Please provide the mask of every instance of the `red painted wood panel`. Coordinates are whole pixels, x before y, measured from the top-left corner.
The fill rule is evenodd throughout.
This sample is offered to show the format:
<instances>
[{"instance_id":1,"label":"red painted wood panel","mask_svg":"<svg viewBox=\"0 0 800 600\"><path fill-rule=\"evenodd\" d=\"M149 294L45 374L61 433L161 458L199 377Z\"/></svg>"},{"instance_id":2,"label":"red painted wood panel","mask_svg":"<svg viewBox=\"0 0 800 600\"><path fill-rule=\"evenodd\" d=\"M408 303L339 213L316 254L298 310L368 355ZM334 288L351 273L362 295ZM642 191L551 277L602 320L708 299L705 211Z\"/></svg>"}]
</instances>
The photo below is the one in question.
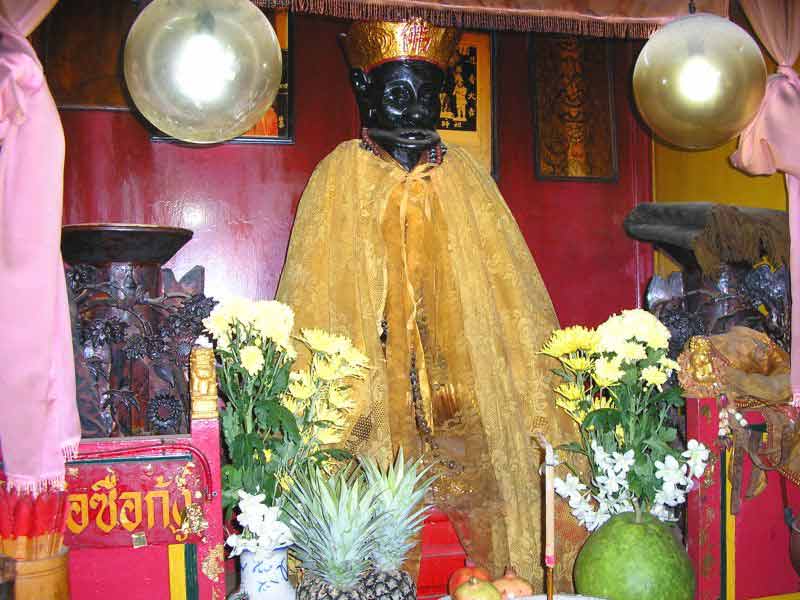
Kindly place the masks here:
<instances>
[{"instance_id":1,"label":"red painted wood panel","mask_svg":"<svg viewBox=\"0 0 800 600\"><path fill-rule=\"evenodd\" d=\"M706 472L697 489L688 495L687 502L687 527L688 551L694 570L697 584L695 596L696 600L719 600L723 587L722 580L724 571L722 563L722 529L725 517L722 508L723 479L721 475L721 454L717 444L719 424L717 402L715 398L706 398L700 399L688 398L686 404L687 436L698 440L711 449L711 455Z\"/></svg>"},{"instance_id":2,"label":"red painted wood panel","mask_svg":"<svg viewBox=\"0 0 800 600\"><path fill-rule=\"evenodd\" d=\"M630 42L614 42L616 63L614 71L618 148L620 177L617 183L557 182L537 180L534 173L533 144L527 38L524 34L502 34L496 70L499 85L500 189L515 216L536 260L552 299L562 326L578 323L597 324L619 309L637 306L644 288L652 273L652 250L627 238L622 228L622 220L636 204L651 201L650 137L639 124L631 111L630 71L635 60L634 49Z\"/></svg>"}]
</instances>

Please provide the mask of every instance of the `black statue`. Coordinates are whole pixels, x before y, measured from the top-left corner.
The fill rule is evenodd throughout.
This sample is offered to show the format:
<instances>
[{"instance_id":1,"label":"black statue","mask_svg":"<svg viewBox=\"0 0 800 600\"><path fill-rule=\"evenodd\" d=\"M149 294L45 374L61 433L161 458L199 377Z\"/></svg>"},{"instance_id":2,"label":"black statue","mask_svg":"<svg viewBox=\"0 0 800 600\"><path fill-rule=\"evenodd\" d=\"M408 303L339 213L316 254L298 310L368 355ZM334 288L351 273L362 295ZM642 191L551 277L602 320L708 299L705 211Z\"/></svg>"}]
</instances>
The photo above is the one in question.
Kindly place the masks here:
<instances>
[{"instance_id":1,"label":"black statue","mask_svg":"<svg viewBox=\"0 0 800 600\"><path fill-rule=\"evenodd\" d=\"M443 85L444 73L438 66L422 60L403 59L387 62L367 72L360 68L351 68L351 80L359 108L363 128L370 139L393 157L406 171L410 171L417 165L424 154L435 149L441 141L436 129L441 111L439 93Z\"/></svg>"}]
</instances>

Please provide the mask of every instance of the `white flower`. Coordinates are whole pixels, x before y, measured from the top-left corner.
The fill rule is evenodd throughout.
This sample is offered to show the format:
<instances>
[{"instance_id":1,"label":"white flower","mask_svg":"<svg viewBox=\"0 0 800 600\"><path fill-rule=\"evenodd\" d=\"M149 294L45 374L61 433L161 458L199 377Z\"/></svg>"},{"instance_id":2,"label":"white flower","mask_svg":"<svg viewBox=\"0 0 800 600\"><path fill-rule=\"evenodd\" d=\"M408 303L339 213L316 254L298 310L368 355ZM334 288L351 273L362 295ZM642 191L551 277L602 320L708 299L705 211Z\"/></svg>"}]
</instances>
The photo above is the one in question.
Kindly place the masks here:
<instances>
[{"instance_id":1,"label":"white flower","mask_svg":"<svg viewBox=\"0 0 800 600\"><path fill-rule=\"evenodd\" d=\"M601 489L605 489L606 493L615 494L623 488L626 488L628 484L626 476L615 471L612 469L607 470L607 475L601 475L596 477L597 484Z\"/></svg>"},{"instance_id":2,"label":"white flower","mask_svg":"<svg viewBox=\"0 0 800 600\"><path fill-rule=\"evenodd\" d=\"M576 496L580 496L582 491L587 489L574 474L567 474L565 481L560 478L555 478L554 483L555 492L564 498L571 499Z\"/></svg>"},{"instance_id":3,"label":"white flower","mask_svg":"<svg viewBox=\"0 0 800 600\"><path fill-rule=\"evenodd\" d=\"M613 458L614 468L615 471L621 474L626 474L633 465L635 461L634 454L634 450L630 449L623 454L616 452L612 454Z\"/></svg>"},{"instance_id":4,"label":"white flower","mask_svg":"<svg viewBox=\"0 0 800 600\"><path fill-rule=\"evenodd\" d=\"M272 552L276 548L284 547L293 543L293 538L291 532L287 526L279 520L280 512L278 507L269 507L264 504L265 494L251 495L241 489L238 493L240 500L239 505L240 513L236 519L244 529L241 535L235 534L228 537L226 543L233 548L232 555L237 555L244 551L250 551L261 555Z\"/></svg>"},{"instance_id":5,"label":"white flower","mask_svg":"<svg viewBox=\"0 0 800 600\"><path fill-rule=\"evenodd\" d=\"M655 461L656 473L656 477L663 480L665 484L682 485L686 482L687 465L680 465L673 455L667 455L663 461Z\"/></svg>"},{"instance_id":6,"label":"white flower","mask_svg":"<svg viewBox=\"0 0 800 600\"><path fill-rule=\"evenodd\" d=\"M613 462L610 456L601 445L598 444L594 439L591 443L591 447L593 452L593 456L595 464L604 471L613 470Z\"/></svg>"},{"instance_id":7,"label":"white flower","mask_svg":"<svg viewBox=\"0 0 800 600\"><path fill-rule=\"evenodd\" d=\"M687 444L687 450L681 454L687 459L687 465L692 476L697 478L701 477L706 467L707 462L711 453L706 446L695 439L691 439Z\"/></svg>"},{"instance_id":8,"label":"white flower","mask_svg":"<svg viewBox=\"0 0 800 600\"><path fill-rule=\"evenodd\" d=\"M667 484L665 483L662 489L656 493L654 501L657 504L663 504L672 507L678 506L680 504L684 503L686 499L684 491L671 484Z\"/></svg>"}]
</instances>

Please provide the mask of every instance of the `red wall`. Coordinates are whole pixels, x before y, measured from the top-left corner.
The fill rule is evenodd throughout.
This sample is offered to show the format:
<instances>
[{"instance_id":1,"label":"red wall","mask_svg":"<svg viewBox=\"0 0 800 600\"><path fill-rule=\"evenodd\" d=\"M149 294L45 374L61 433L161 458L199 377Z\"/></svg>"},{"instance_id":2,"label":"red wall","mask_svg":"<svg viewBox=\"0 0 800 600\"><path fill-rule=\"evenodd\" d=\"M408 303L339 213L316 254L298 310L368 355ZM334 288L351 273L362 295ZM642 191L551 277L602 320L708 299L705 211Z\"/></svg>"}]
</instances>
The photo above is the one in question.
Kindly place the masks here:
<instances>
[{"instance_id":1,"label":"red wall","mask_svg":"<svg viewBox=\"0 0 800 600\"><path fill-rule=\"evenodd\" d=\"M65 222L142 222L182 226L195 230L195 238L177 255L172 264L179 276L196 263L206 266L206 291L210 294L236 293L253 297L272 297L278 281L296 204L315 165L340 142L358 135L357 113L335 35L347 26L339 21L299 16L295 20L295 91L296 144L292 146L226 144L209 148L189 148L167 143L151 143L147 131L132 114L124 112L62 111L67 145L65 192ZM620 180L615 184L540 182L533 175L532 130L528 80L526 35L504 34L500 36L496 69L499 99L500 186L536 258L563 324L601 321L611 312L636 305L642 283L649 277L651 254L626 238L620 223L636 203L650 200L650 139L637 127L628 107L630 47L623 45L617 55L617 109Z\"/></svg>"}]
</instances>

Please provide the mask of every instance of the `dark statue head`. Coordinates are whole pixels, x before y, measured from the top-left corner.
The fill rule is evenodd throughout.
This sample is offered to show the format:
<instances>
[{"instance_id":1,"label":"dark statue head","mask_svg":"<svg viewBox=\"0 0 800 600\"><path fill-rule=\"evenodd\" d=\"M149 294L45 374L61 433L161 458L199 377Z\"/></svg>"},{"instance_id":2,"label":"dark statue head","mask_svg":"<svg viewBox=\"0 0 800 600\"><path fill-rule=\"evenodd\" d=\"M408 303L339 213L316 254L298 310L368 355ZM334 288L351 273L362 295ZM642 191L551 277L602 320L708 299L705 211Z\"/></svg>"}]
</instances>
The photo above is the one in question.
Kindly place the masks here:
<instances>
[{"instance_id":1,"label":"dark statue head","mask_svg":"<svg viewBox=\"0 0 800 600\"><path fill-rule=\"evenodd\" d=\"M440 143L437 128L441 109L439 96L444 80L444 70L456 47L458 35L455 30L435 27L421 20L411 20L403 23L365 22L355 23L342 41L346 57L351 69L351 80L360 112L362 124L371 139L392 156L408 171L418 164L420 157Z\"/></svg>"}]
</instances>

